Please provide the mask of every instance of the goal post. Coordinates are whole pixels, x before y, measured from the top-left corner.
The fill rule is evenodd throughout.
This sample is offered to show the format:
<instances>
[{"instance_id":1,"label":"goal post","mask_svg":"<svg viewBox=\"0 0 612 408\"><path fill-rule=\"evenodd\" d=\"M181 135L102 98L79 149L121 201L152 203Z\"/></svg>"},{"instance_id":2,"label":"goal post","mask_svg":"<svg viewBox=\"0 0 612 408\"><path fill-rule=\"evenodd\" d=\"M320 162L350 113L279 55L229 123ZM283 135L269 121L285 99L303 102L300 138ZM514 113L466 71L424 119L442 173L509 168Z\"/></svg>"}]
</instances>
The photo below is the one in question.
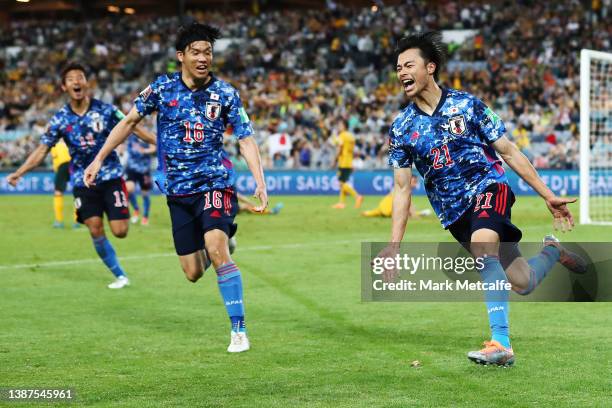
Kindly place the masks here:
<instances>
[{"instance_id":1,"label":"goal post","mask_svg":"<svg viewBox=\"0 0 612 408\"><path fill-rule=\"evenodd\" d=\"M612 225L612 53L583 49L580 55L580 181L580 224L593 224Z\"/></svg>"}]
</instances>

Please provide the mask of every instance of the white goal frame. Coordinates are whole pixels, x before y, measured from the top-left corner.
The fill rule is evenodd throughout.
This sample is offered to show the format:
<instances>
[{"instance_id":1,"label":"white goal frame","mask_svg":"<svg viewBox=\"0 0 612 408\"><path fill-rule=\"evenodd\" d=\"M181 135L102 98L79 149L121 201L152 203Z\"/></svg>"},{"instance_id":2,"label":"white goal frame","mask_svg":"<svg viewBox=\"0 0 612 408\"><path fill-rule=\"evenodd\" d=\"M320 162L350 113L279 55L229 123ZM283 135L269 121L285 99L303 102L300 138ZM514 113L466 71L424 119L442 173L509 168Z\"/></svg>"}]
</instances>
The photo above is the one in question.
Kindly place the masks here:
<instances>
[{"instance_id":1,"label":"white goal frame","mask_svg":"<svg viewBox=\"0 0 612 408\"><path fill-rule=\"evenodd\" d=\"M591 105L590 107L591 67L591 60L595 59L608 61L612 64L612 53L597 51L586 49L582 49L580 55L580 167L580 224L612 225L612 220L608 221L592 221L590 211L590 163L591 159L590 154L590 127L591 129L590 117Z\"/></svg>"}]
</instances>

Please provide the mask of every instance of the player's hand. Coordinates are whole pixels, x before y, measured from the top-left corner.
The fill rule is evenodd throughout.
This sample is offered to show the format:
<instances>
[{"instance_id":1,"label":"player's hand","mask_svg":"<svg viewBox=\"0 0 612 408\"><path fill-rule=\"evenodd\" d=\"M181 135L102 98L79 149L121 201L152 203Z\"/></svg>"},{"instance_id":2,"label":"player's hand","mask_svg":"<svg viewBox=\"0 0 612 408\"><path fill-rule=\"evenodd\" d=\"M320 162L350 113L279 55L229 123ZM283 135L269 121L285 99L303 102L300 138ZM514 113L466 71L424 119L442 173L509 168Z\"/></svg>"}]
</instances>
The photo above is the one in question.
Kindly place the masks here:
<instances>
[{"instance_id":1,"label":"player's hand","mask_svg":"<svg viewBox=\"0 0 612 408\"><path fill-rule=\"evenodd\" d=\"M260 203L260 205L254 207L254 211L262 213L267 207L268 205L268 198L266 188L265 186L258 186L256 189L253 197L259 199Z\"/></svg>"},{"instance_id":2,"label":"player's hand","mask_svg":"<svg viewBox=\"0 0 612 408\"><path fill-rule=\"evenodd\" d=\"M566 204L577 202L577 198L566 198L554 196L553 197L545 200L546 204L554 219L553 226L555 230L560 230L563 232L570 231L574 226L574 220L572 215Z\"/></svg>"},{"instance_id":3,"label":"player's hand","mask_svg":"<svg viewBox=\"0 0 612 408\"><path fill-rule=\"evenodd\" d=\"M88 187L95 185L95 180L98 173L102 164L100 160L94 159L86 169L85 168L83 179L84 184Z\"/></svg>"},{"instance_id":4,"label":"player's hand","mask_svg":"<svg viewBox=\"0 0 612 408\"><path fill-rule=\"evenodd\" d=\"M15 172L13 172L7 176L7 180L10 185L16 188L17 184L21 178L21 176Z\"/></svg>"},{"instance_id":5,"label":"player's hand","mask_svg":"<svg viewBox=\"0 0 612 408\"><path fill-rule=\"evenodd\" d=\"M399 252L399 243L393 242L387 245L384 249L377 254L376 258L390 258L395 259ZM399 276L399 272L395 267L390 269L385 269L382 274L383 280L385 283L395 282Z\"/></svg>"}]
</instances>

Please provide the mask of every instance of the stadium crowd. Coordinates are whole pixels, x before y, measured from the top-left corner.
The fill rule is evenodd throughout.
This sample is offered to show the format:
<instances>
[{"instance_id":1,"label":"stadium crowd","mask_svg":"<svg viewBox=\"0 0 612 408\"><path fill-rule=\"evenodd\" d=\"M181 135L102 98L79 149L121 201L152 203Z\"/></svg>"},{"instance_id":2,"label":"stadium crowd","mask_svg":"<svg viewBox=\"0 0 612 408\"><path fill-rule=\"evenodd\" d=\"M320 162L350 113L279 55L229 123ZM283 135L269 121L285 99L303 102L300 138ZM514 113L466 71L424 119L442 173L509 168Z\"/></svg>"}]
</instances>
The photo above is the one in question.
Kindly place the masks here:
<instances>
[{"instance_id":1,"label":"stadium crowd","mask_svg":"<svg viewBox=\"0 0 612 408\"><path fill-rule=\"evenodd\" d=\"M579 53L581 48L611 51L612 27L609 23L610 4L609 0L544 2L530 1L480 3L448 0L432 5L420 0L407 0L403 6L377 6L362 9L342 8L329 1L327 10L265 12L255 16L246 11L193 13L190 17L219 26L228 42L218 44L214 63L218 73L238 88L255 125L266 168L329 168L334 165L336 129L339 120L345 120L357 138L355 168L386 168L386 135L393 118L405 102L394 73L393 46L406 31L459 29L475 31L462 43L449 43L449 60L441 78L441 84L475 93L491 106L505 122L510 136L538 168L570 169L578 167L579 75ZM83 60L90 68L95 97L129 110L132 98L158 74L177 70L172 41L180 21L179 17L140 18L131 16L104 18L83 22L61 21L19 21L0 28L0 136L0 169L18 165L37 143L50 116L62 104L57 74L67 59ZM236 156L236 143L227 137L227 151ZM235 156L238 167L244 164Z\"/></svg>"}]
</instances>

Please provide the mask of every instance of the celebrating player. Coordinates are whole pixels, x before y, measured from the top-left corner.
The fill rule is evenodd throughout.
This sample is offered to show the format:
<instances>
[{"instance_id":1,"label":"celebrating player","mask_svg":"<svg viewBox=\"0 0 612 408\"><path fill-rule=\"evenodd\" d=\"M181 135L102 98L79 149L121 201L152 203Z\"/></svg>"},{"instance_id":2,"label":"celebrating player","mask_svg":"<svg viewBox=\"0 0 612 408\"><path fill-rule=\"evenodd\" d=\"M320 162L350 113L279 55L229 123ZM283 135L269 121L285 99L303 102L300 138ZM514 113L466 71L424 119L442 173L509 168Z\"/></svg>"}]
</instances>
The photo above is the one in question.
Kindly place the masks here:
<instances>
[{"instance_id":1,"label":"celebrating player","mask_svg":"<svg viewBox=\"0 0 612 408\"><path fill-rule=\"evenodd\" d=\"M355 138L348 128L344 119L338 121L339 136L338 134L339 141L336 159L337 164L338 162L338 178L340 186L339 202L332 206L336 209L345 209L345 196L348 194L355 198L355 208L360 208L363 201L363 196L359 195L353 187L349 183L349 179L353 171L353 162L355 143Z\"/></svg>"},{"instance_id":2,"label":"celebrating player","mask_svg":"<svg viewBox=\"0 0 612 408\"><path fill-rule=\"evenodd\" d=\"M143 212L141 221L141 225L146 226L149 224L150 201L150 192L152 188L151 169L151 155L155 153L156 149L155 145L150 144L133 135L128 138L127 144L126 185L129 197L129 201L135 211L130 221L135 224L139 219L139 213L138 196L136 192L136 182L140 187L140 192L142 196L143 206Z\"/></svg>"},{"instance_id":3,"label":"celebrating player","mask_svg":"<svg viewBox=\"0 0 612 408\"><path fill-rule=\"evenodd\" d=\"M83 181L83 174L86 166L100 150L111 130L124 116L122 112L114 106L89 97L85 67L77 63L70 63L61 71L62 90L69 95L70 101L51 118L47 131L41 138L41 143L18 169L7 177L9 183L14 187L22 176L42 162L51 148L62 138L67 144L72 161L72 181L78 222L87 225L97 253L117 279L107 286L112 289L118 289L130 284L118 261L114 248L106 237L103 224L103 214L106 213L112 233L118 238L123 238L127 235L129 214L125 186L121 177L123 170L116 153L111 151L108 158L101 164L96 187L87 188ZM155 136L139 127L135 131L139 136L151 140Z\"/></svg>"},{"instance_id":4,"label":"celebrating player","mask_svg":"<svg viewBox=\"0 0 612 408\"><path fill-rule=\"evenodd\" d=\"M496 152L500 155L509 166L542 197L554 218L555 224L564 230L572 228L574 221L567 205L576 200L557 197L548 189L526 157L504 136L505 128L499 117L479 99L468 93L452 89L441 89L436 83L444 57L440 34L436 33L414 34L399 41L397 52L397 77L411 102L395 119L390 130L389 162L394 168L394 187L391 244L380 255L387 256L397 251L405 232L411 195L411 167L414 163L422 176L428 197L443 226L476 257L484 258L484 267L480 272L485 284L509 280L514 290L521 294L528 294L540 283L556 262L560 262L573 272L584 273L586 268L582 260L562 247L553 235L544 237L544 246L540 254L528 260L521 256L517 244L523 234L511 221L511 208L515 200ZM515 362L509 336L508 309L508 291L486 291L485 297L492 336L483 349L468 353L468 359L481 364L511 365ZM499 251L500 242L509 243L511 249ZM387 271L387 279L394 279L398 271Z\"/></svg>"},{"instance_id":5,"label":"celebrating player","mask_svg":"<svg viewBox=\"0 0 612 408\"><path fill-rule=\"evenodd\" d=\"M234 185L235 174L228 156L223 149L223 135L227 126L231 125L240 145L240 151L255 179L257 187L255 193L262 204L255 209L260 212L266 208L268 200L258 148L252 136L253 128L236 89L228 83L215 77L211 72L214 42L220 37L219 29L203 24L194 23L179 31L176 42L176 56L182 64L181 72L160 76L136 98L135 105L124 119L116 126L98 155L85 172L85 183L92 183L105 157L130 134L143 117L157 110L158 160L165 179L158 184L166 195L171 217L174 244L183 270L188 280L195 282L203 275L209 257L216 270L219 288L231 322L231 339L228 352L241 352L250 349L245 327L241 271L232 260L228 247L228 239L234 235L237 227L234 221L238 206Z\"/></svg>"}]
</instances>

